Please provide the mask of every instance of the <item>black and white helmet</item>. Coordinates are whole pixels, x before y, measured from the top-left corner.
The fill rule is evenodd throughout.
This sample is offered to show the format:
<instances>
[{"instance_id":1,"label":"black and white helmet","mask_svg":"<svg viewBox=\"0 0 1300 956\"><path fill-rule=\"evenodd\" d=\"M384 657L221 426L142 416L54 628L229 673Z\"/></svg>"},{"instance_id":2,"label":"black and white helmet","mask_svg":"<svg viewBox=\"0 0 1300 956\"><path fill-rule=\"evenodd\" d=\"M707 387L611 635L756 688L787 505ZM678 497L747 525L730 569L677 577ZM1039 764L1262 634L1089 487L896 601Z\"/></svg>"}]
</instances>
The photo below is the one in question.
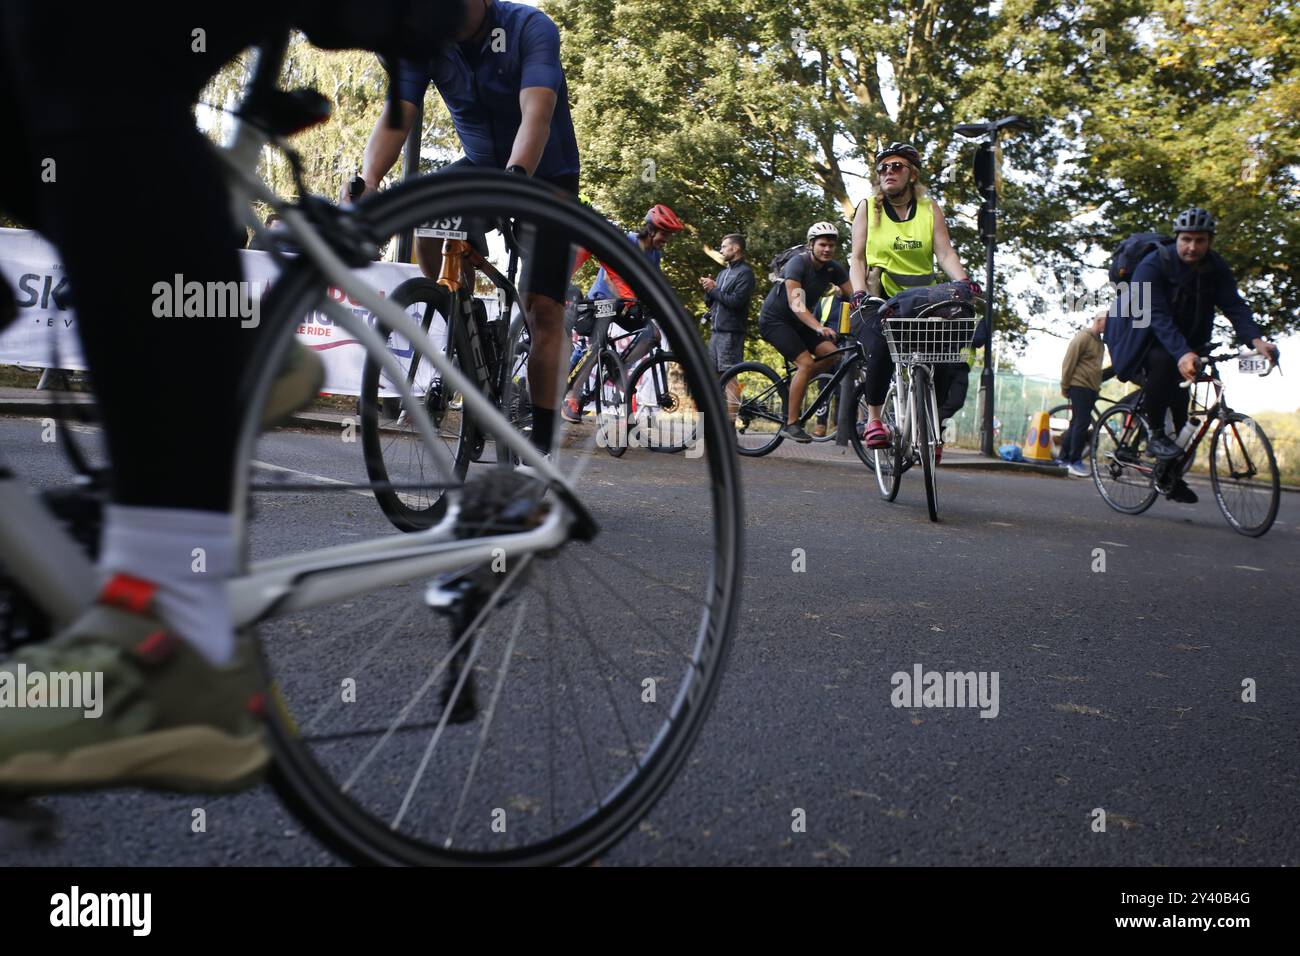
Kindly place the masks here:
<instances>
[{"instance_id":1,"label":"black and white helmet","mask_svg":"<svg viewBox=\"0 0 1300 956\"><path fill-rule=\"evenodd\" d=\"M838 241L840 237L838 227L834 224L828 221L819 221L810 226L806 235L806 241L809 246L818 238L823 237L833 237Z\"/></svg>"},{"instance_id":2,"label":"black and white helmet","mask_svg":"<svg viewBox=\"0 0 1300 956\"><path fill-rule=\"evenodd\" d=\"M1184 232L1205 232L1213 235L1216 231L1216 223L1214 218L1207 210L1193 207L1186 210L1178 215L1173 224L1173 231L1175 235Z\"/></svg>"}]
</instances>

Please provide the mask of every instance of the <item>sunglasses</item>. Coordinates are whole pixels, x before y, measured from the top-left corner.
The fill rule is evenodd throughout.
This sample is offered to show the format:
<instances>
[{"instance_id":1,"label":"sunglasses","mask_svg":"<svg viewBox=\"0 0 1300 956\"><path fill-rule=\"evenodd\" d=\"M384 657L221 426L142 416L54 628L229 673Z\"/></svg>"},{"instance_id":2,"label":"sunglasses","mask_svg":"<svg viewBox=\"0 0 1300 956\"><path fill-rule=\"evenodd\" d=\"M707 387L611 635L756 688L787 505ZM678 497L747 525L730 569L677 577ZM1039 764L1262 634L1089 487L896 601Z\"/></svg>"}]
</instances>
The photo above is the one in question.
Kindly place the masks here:
<instances>
[{"instance_id":1,"label":"sunglasses","mask_svg":"<svg viewBox=\"0 0 1300 956\"><path fill-rule=\"evenodd\" d=\"M882 175L888 172L895 172L910 169L910 164L905 162L883 162L876 166L877 173Z\"/></svg>"}]
</instances>

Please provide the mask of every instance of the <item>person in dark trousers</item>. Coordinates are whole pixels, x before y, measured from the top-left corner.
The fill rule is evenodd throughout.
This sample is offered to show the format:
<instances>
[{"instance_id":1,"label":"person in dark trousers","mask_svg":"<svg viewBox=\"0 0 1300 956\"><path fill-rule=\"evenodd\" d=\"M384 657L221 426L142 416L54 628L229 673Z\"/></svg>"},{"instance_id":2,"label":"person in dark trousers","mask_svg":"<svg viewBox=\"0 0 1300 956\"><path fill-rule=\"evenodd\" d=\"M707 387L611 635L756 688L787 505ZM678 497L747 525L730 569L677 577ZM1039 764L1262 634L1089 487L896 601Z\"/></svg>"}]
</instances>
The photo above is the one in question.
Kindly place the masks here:
<instances>
[{"instance_id":1,"label":"person in dark trousers","mask_svg":"<svg viewBox=\"0 0 1300 956\"><path fill-rule=\"evenodd\" d=\"M729 234L721 241L720 252L726 264L715 279L700 277L711 322L710 354L719 373L743 360L743 349L749 311L756 282L753 271L745 259L746 248L744 238L738 234Z\"/></svg>"},{"instance_id":2,"label":"person in dark trousers","mask_svg":"<svg viewBox=\"0 0 1300 956\"><path fill-rule=\"evenodd\" d=\"M1091 469L1083 462L1092 412L1098 398L1103 378L1102 367L1105 350L1101 338L1106 322L1106 311L1095 315L1090 325L1080 330L1069 343L1063 360L1061 378L1061 393L1069 400L1071 408L1071 421L1063 442L1061 455L1070 476L1085 478L1091 477Z\"/></svg>"}]
</instances>

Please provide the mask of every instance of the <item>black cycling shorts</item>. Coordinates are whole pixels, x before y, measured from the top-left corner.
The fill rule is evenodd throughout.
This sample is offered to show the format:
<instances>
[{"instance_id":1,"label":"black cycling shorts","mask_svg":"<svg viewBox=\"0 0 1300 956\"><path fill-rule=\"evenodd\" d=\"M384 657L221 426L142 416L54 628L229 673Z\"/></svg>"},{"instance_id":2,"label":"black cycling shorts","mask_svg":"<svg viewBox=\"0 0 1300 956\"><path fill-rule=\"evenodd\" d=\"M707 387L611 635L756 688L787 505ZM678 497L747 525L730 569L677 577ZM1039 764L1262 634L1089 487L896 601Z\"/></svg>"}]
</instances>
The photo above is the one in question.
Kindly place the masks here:
<instances>
[{"instance_id":1,"label":"black cycling shorts","mask_svg":"<svg viewBox=\"0 0 1300 956\"><path fill-rule=\"evenodd\" d=\"M777 320L769 322L760 321L759 330L761 336L775 347L786 360L793 361L804 352L815 354L816 347L825 338L803 323L791 324Z\"/></svg>"}]
</instances>

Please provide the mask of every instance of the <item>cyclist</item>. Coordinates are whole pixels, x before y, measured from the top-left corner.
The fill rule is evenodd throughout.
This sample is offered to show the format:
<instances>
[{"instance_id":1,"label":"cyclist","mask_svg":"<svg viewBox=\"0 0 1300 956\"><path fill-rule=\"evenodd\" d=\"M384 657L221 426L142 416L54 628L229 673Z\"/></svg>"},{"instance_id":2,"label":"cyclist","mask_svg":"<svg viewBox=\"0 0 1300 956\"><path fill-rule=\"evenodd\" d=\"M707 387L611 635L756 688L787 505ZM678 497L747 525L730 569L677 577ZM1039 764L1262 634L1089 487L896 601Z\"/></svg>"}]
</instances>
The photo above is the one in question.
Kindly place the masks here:
<instances>
[{"instance_id":1,"label":"cyclist","mask_svg":"<svg viewBox=\"0 0 1300 956\"><path fill-rule=\"evenodd\" d=\"M1149 451L1162 461L1178 458L1183 451L1165 430L1166 411L1171 413L1175 435L1187 421L1189 392L1179 386L1179 379L1194 383L1199 371L1198 356L1208 351L1216 308L1229 318L1239 338L1276 363L1279 349L1267 341L1239 293L1235 277L1225 260L1211 248L1217 225L1209 211L1190 207L1179 214L1173 224L1175 243L1162 245L1148 253L1135 268L1129 285L1146 296L1149 322L1134 323L1127 315L1129 296L1119 295L1108 313L1105 336L1117 377L1123 382L1144 374L1144 402L1150 427ZM1166 496L1175 501L1194 504L1197 495L1180 479Z\"/></svg>"},{"instance_id":2,"label":"cyclist","mask_svg":"<svg viewBox=\"0 0 1300 956\"><path fill-rule=\"evenodd\" d=\"M906 289L936 284L934 262L954 281L970 280L952 244L943 212L920 181L920 154L912 145L896 141L876 153L876 178L872 197L858 204L853 223L850 269L855 307L861 309L868 297L890 298ZM868 419L863 433L867 447L885 448L892 442L887 426L881 419L882 408L893 374L893 363L877 319L867 316L863 342L869 351L866 364ZM935 368L935 394L945 399L950 391L951 379L960 375L960 369L940 365ZM950 417L955 411L948 402L944 409Z\"/></svg>"},{"instance_id":3,"label":"cyclist","mask_svg":"<svg viewBox=\"0 0 1300 956\"><path fill-rule=\"evenodd\" d=\"M848 272L844 265L833 258L839 244L839 230L832 222L820 221L807 229L805 250L788 259L781 271L781 280L774 283L760 309L759 334L796 367L789 389L787 420L780 434L799 443L809 443L813 439L798 423L805 392L810 378L832 368L835 360L828 355L834 352L836 334L832 326L822 325L809 309L833 287L846 296L851 294Z\"/></svg>"},{"instance_id":4,"label":"cyclist","mask_svg":"<svg viewBox=\"0 0 1300 956\"><path fill-rule=\"evenodd\" d=\"M579 156L560 56L560 35L553 21L537 8L506 0L471 0L457 43L421 60L402 60L398 67L399 124L390 128L387 106L377 122L366 149L361 177L369 189L375 189L393 166L416 119L430 81L435 85L450 113L465 156L448 167L491 167L541 179L576 197L579 189ZM532 341L528 362L528 381L558 383L564 357L564 302L570 262L569 242L540 230L533 253L526 260L522 284L525 294L524 310ZM554 433L556 393L546 388L532 390L532 443L549 453ZM441 239L418 239L416 255L425 274L436 278L441 266ZM486 250L481 236L474 237L481 253Z\"/></svg>"},{"instance_id":5,"label":"cyclist","mask_svg":"<svg viewBox=\"0 0 1300 956\"><path fill-rule=\"evenodd\" d=\"M261 719L263 680L252 644L234 633L226 586L239 565L235 519L229 512L242 406L241 374L260 344L261 329L244 327L238 318L157 318L152 311L154 283L181 273L187 282L232 284L242 278L237 249L242 245L219 161L194 121L193 103L212 75L238 52L271 32L297 26L320 47L356 47L402 54L433 48L444 30L455 32L465 13L459 0L330 0L312 5L240 0L204 8L200 32L191 8L163 4L142 17L123 17L116 8L89 7L70 21L63 9L38 0L9 0L0 6L0 114L7 145L0 153L0 206L41 231L55 245L76 299L78 331L94 380L113 468L98 566L106 582L97 602L56 638L0 664L9 685L17 672L97 672L106 690L101 717L87 720L79 708L27 707L0 712L0 789L28 791L153 782L209 790L242 788L259 780L269 759ZM155 242L145 255L106 255L103 242L85 223L117 221L125 196L130 203L184 209L189 225L177 241ZM90 88L120 110L87 110L86 95ZM186 362L157 362L159 347L174 349ZM315 394L307 382L288 407Z\"/></svg>"},{"instance_id":6,"label":"cyclist","mask_svg":"<svg viewBox=\"0 0 1300 956\"><path fill-rule=\"evenodd\" d=\"M671 208L663 204L657 204L647 211L640 231L625 233L629 242L637 246L657 271L661 270L663 251L671 237L683 229L684 225ZM636 296L629 284L602 263L596 278L588 292L589 299L619 299L636 300ZM647 321L632 344L625 360L629 367L646 355L661 336L659 330L653 321ZM562 406L562 415L567 422L581 422L582 410L579 405L579 388L576 384L565 396ZM585 380L598 356L598 349L589 349L574 379L578 384ZM574 273L591 258L590 250L580 249L573 268Z\"/></svg>"}]
</instances>

